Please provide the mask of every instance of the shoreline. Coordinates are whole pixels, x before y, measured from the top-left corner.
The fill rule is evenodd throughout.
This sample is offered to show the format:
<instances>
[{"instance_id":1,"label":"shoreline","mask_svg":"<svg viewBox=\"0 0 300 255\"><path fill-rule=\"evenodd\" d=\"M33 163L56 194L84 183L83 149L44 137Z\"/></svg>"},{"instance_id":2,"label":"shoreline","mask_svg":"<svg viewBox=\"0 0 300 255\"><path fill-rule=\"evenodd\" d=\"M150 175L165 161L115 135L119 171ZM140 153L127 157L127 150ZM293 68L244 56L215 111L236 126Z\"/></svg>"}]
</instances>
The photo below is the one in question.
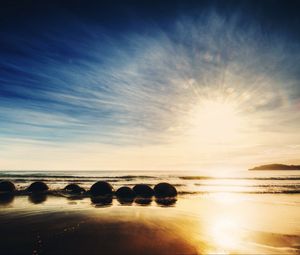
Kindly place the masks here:
<instances>
[{"instance_id":1,"label":"shoreline","mask_svg":"<svg viewBox=\"0 0 300 255\"><path fill-rule=\"evenodd\" d=\"M300 212L299 205L291 203L290 195L282 195L280 203L274 203L274 195L241 195L218 194L195 197L178 197L177 202L172 206L161 206L152 201L148 204L121 204L115 199L108 205L93 204L89 197L77 200L53 196L47 196L46 200L35 203L25 196L19 196L6 205L0 204L0 240L1 250L6 254L98 254L102 252L106 254L151 254L155 255L176 254L214 254L219 253L250 254L272 254L276 253L299 254L300 236L300 225L295 223L300 221ZM285 214L285 222L280 221ZM299 195L293 199L299 201Z\"/></svg>"}]
</instances>

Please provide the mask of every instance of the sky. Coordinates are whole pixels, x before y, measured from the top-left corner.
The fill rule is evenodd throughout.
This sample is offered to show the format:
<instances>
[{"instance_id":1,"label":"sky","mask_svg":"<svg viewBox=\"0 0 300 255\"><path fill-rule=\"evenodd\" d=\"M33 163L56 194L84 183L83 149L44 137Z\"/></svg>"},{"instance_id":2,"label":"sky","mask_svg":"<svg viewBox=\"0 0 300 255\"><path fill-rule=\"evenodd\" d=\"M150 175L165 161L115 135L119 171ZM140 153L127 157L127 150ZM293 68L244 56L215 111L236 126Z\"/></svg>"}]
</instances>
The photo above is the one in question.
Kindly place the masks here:
<instances>
[{"instance_id":1,"label":"sky","mask_svg":"<svg viewBox=\"0 0 300 255\"><path fill-rule=\"evenodd\" d=\"M272 163L300 164L300 15L300 4L294 1L81 1L1 1L0 20L0 170L162 170L192 170L211 169L216 172L228 169L247 169L256 165Z\"/></svg>"}]
</instances>

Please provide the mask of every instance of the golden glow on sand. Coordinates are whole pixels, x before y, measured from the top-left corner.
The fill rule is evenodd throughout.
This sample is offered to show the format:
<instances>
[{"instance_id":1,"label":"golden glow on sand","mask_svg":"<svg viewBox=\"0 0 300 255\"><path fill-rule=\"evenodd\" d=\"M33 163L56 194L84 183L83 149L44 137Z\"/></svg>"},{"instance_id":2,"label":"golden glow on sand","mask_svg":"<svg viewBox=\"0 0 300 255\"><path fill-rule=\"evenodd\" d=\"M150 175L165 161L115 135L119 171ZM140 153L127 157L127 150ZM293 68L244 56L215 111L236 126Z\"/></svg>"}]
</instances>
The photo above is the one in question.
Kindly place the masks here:
<instances>
[{"instance_id":1,"label":"golden glow on sand","mask_svg":"<svg viewBox=\"0 0 300 255\"><path fill-rule=\"evenodd\" d=\"M216 247L219 247L219 251L217 251L217 253L221 252L222 254L226 254L226 251L233 249L237 247L240 240L239 230L240 228L238 220L234 218L227 217L225 216L226 217L221 217L215 220L212 225L211 232L214 241L216 245Z\"/></svg>"}]
</instances>

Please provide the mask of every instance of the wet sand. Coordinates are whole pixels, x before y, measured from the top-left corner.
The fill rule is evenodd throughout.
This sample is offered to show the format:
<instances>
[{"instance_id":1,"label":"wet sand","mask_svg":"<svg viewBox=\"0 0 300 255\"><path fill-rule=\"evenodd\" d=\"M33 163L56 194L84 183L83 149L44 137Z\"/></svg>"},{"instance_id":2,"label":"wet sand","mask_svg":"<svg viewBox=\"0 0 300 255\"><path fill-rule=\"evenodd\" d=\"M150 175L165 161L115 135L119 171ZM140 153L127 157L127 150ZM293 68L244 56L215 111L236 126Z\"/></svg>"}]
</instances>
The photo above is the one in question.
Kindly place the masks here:
<instances>
[{"instance_id":1,"label":"wet sand","mask_svg":"<svg viewBox=\"0 0 300 255\"><path fill-rule=\"evenodd\" d=\"M125 205L120 204L116 199L105 204L95 204L88 198L81 199L50 196L37 199L21 196L1 201L0 210L0 254L152 254L244 254L300 254L300 222L299 195L277 197L276 202L272 201L272 196L262 196L258 198L254 196L233 196L224 194L222 195L205 195L197 197L179 197L176 203L170 206L159 204L153 201L148 204L144 201Z\"/></svg>"}]
</instances>

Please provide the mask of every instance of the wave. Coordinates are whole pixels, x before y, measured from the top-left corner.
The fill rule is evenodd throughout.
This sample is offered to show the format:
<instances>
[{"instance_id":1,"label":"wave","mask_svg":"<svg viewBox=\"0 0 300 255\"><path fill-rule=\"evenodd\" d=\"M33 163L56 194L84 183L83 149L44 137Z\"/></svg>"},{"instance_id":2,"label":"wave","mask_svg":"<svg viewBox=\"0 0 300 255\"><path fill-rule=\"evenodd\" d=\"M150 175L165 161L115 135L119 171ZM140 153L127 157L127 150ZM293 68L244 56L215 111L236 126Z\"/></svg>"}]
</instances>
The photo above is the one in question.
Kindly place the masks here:
<instances>
[{"instance_id":1,"label":"wave","mask_svg":"<svg viewBox=\"0 0 300 255\"><path fill-rule=\"evenodd\" d=\"M292 177L220 177L202 176L180 176L177 178L184 180L300 180L300 176Z\"/></svg>"},{"instance_id":2,"label":"wave","mask_svg":"<svg viewBox=\"0 0 300 255\"><path fill-rule=\"evenodd\" d=\"M111 176L108 175L104 176L99 176L93 175L95 176L73 175L55 175L44 173L46 174L30 174L0 173L0 179L8 178L17 179L15 178L24 179L34 178L49 179L55 179L59 180L62 179L85 180L100 180L104 179L108 180L119 179L131 180L142 179L154 179L152 180L161 179L170 179L193 180L296 180L294 181L300 180L300 176L275 177L223 177L201 176L162 176L140 175L123 175L117 176L119 175Z\"/></svg>"},{"instance_id":3,"label":"wave","mask_svg":"<svg viewBox=\"0 0 300 255\"><path fill-rule=\"evenodd\" d=\"M299 189L300 191L300 184L288 184L284 185L276 184L264 184L260 185L254 184L218 184L198 183L194 183L195 186L205 186L222 187L250 187L267 188L290 188Z\"/></svg>"},{"instance_id":4,"label":"wave","mask_svg":"<svg viewBox=\"0 0 300 255\"><path fill-rule=\"evenodd\" d=\"M114 176L85 176L65 175L61 175L41 174L27 174L29 175L23 174L14 174L4 173L0 173L0 178L47 178L59 179L60 178L68 179L72 178L77 180L78 179L158 179L160 178L155 176L139 175L134 175Z\"/></svg>"},{"instance_id":5,"label":"wave","mask_svg":"<svg viewBox=\"0 0 300 255\"><path fill-rule=\"evenodd\" d=\"M178 191L178 194L181 195L194 195L209 194L216 193L241 194L300 194L300 190L283 190L279 191Z\"/></svg>"},{"instance_id":6,"label":"wave","mask_svg":"<svg viewBox=\"0 0 300 255\"><path fill-rule=\"evenodd\" d=\"M295 194L300 194L300 190L291 190L271 191L222 191L218 190L214 191L184 191L180 190L182 191L178 191L178 196L196 195L200 195L219 194L250 194L248 195L255 194L288 194L292 195ZM51 195L55 195L60 194L60 193L62 190L62 188L55 188L48 191L47 190L47 194ZM20 189L16 191L15 195L20 195L27 194L27 193L26 189Z\"/></svg>"}]
</instances>

